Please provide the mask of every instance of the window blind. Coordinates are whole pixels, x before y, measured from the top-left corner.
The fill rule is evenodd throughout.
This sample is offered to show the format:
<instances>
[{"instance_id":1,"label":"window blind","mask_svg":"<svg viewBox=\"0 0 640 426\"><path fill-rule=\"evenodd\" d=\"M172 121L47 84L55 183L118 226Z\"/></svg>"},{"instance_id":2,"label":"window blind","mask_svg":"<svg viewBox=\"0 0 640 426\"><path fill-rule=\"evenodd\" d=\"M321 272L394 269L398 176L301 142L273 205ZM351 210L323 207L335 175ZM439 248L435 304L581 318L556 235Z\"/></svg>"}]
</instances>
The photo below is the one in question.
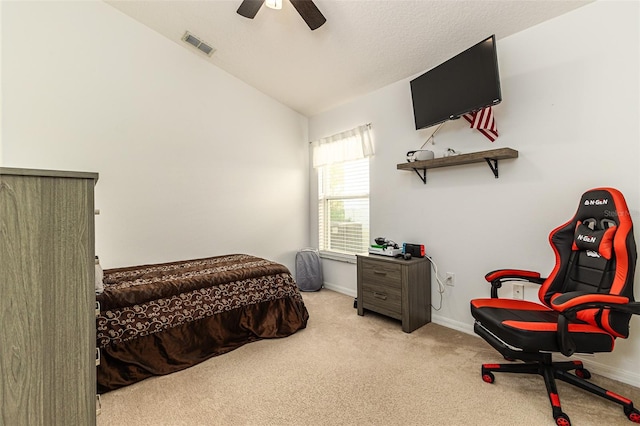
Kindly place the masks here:
<instances>
[{"instance_id":1,"label":"window blind","mask_svg":"<svg viewBox=\"0 0 640 426\"><path fill-rule=\"evenodd\" d=\"M369 158L359 160L330 164L318 168L319 177L318 182L319 236L320 250L348 254L354 254L367 252L369 241Z\"/></svg>"}]
</instances>

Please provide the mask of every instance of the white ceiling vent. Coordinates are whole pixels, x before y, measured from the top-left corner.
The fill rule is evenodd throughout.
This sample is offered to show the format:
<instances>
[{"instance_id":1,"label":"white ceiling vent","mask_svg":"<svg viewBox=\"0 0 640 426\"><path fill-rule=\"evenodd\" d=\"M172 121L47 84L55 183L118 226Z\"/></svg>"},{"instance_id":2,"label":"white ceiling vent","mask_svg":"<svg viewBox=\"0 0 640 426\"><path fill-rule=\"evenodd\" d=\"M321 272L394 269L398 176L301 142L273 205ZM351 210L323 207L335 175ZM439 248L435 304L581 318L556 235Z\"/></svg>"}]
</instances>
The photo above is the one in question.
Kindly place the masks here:
<instances>
[{"instance_id":1,"label":"white ceiling vent","mask_svg":"<svg viewBox=\"0 0 640 426\"><path fill-rule=\"evenodd\" d=\"M182 39L184 41L189 44L193 46L208 56L212 56L215 51L213 47L209 45L195 36L186 31Z\"/></svg>"}]
</instances>

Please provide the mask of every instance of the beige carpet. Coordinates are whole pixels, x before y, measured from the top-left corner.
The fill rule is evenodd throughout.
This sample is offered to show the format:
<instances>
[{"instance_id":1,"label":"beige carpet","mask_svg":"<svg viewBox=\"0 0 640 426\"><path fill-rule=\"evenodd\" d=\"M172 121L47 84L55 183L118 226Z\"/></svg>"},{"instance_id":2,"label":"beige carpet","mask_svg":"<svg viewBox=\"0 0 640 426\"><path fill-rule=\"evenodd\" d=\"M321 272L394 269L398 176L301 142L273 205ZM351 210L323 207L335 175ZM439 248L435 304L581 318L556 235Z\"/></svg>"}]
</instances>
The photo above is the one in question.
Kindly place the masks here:
<instances>
[{"instance_id":1,"label":"beige carpet","mask_svg":"<svg viewBox=\"0 0 640 426\"><path fill-rule=\"evenodd\" d=\"M102 413L98 417L98 426L157 425L489 425L555 425L542 377L496 373L495 384L485 384L480 378L480 363L485 362L502 362L502 357L480 338L430 323L410 334L402 333L399 322L368 312L361 318L353 307L353 298L327 290L302 294L311 316L307 328L290 337L252 343L183 371L166 376L152 378L102 396ZM619 406L562 383L558 383L561 404L574 425L632 425ZM592 381L640 403L640 389L594 375Z\"/></svg>"}]
</instances>

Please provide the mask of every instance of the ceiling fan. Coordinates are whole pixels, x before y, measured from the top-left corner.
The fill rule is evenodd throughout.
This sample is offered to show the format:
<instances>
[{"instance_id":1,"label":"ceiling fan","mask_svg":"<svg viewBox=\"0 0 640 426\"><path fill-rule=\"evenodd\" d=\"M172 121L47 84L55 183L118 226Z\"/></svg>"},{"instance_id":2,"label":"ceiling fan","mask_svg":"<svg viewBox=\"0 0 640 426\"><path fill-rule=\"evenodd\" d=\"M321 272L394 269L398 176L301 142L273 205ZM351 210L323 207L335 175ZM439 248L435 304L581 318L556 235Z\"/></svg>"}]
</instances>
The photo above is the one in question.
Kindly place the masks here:
<instances>
[{"instance_id":1,"label":"ceiling fan","mask_svg":"<svg viewBox=\"0 0 640 426\"><path fill-rule=\"evenodd\" d=\"M302 18L307 24L312 31L322 26L326 21L326 19L315 5L312 0L290 0L291 3L298 12ZM243 0L243 1L237 11L237 13L246 18L253 19L265 1L266 0ZM273 4L278 2L273 0L268 0L267 5ZM281 7L281 2L279 2L280 7ZM273 8L279 8L277 6Z\"/></svg>"}]
</instances>

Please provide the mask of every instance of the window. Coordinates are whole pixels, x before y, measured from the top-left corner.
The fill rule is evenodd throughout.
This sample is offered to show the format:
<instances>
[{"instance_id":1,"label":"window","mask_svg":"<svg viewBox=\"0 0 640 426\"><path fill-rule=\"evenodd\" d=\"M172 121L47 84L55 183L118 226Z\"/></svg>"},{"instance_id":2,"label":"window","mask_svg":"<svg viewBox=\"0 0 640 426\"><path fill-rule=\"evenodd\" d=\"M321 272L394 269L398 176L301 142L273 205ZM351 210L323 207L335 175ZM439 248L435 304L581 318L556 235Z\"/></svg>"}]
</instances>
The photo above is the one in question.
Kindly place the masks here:
<instances>
[{"instance_id":1,"label":"window","mask_svg":"<svg viewBox=\"0 0 640 426\"><path fill-rule=\"evenodd\" d=\"M318 168L319 196L318 204L319 214L319 234L320 250L349 254L353 254L366 252L369 244L369 158L328 165Z\"/></svg>"},{"instance_id":2,"label":"window","mask_svg":"<svg viewBox=\"0 0 640 426\"><path fill-rule=\"evenodd\" d=\"M314 143L314 164L318 173L318 187L319 249L324 252L349 255L366 252L369 245L369 158L373 153L368 125ZM351 155L355 145L359 154ZM346 152L350 153L342 156Z\"/></svg>"}]
</instances>

